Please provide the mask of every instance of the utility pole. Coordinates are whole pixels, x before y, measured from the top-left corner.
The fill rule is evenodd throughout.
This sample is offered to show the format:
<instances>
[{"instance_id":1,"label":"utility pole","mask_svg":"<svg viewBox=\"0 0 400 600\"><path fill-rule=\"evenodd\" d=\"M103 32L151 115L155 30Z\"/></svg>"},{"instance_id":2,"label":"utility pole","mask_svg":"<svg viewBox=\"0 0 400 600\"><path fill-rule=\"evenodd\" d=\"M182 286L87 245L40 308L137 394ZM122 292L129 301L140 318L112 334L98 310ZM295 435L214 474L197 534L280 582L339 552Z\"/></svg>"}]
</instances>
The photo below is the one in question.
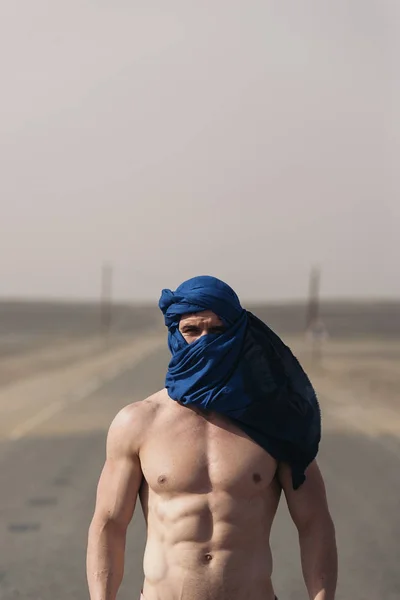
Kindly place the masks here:
<instances>
[{"instance_id":1,"label":"utility pole","mask_svg":"<svg viewBox=\"0 0 400 600\"><path fill-rule=\"evenodd\" d=\"M310 277L309 288L309 295L307 312L306 319L306 329L308 332L313 325L319 318L319 298L320 286L321 272L318 267L313 267L311 271Z\"/></svg>"},{"instance_id":2,"label":"utility pole","mask_svg":"<svg viewBox=\"0 0 400 600\"><path fill-rule=\"evenodd\" d=\"M306 335L311 340L312 350L312 357L315 362L320 362L322 358L322 345L327 336L327 331L320 317L320 292L321 270L317 267L313 267L310 275L308 304L306 318Z\"/></svg>"},{"instance_id":3,"label":"utility pole","mask_svg":"<svg viewBox=\"0 0 400 600\"><path fill-rule=\"evenodd\" d=\"M101 280L101 288L100 309L101 331L106 337L110 333L112 321L112 295L113 273L113 267L109 264L105 263L102 265Z\"/></svg>"}]
</instances>

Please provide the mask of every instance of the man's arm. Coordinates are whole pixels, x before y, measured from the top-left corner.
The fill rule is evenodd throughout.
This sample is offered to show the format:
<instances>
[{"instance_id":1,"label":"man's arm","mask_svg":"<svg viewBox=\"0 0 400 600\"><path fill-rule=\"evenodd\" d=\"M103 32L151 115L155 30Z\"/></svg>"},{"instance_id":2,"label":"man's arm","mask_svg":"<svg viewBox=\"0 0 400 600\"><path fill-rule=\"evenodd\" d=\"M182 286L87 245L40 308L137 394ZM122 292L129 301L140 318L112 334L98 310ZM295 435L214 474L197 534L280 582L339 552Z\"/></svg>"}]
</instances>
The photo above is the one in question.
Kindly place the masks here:
<instances>
[{"instance_id":1,"label":"man's arm","mask_svg":"<svg viewBox=\"0 0 400 600\"><path fill-rule=\"evenodd\" d=\"M310 600L334 600L337 582L338 561L337 552L335 530L328 506L324 482L316 461L313 461L306 471L306 480L297 491L293 489L291 471L288 465L281 464L278 469L278 477L285 494L289 511L298 531L299 537L303 575L309 594Z\"/></svg>"},{"instance_id":2,"label":"man's arm","mask_svg":"<svg viewBox=\"0 0 400 600\"><path fill-rule=\"evenodd\" d=\"M91 600L115 600L120 585L123 578L126 532L134 512L136 501L142 478L142 474L136 444L135 432L139 429L140 421L136 405L131 405L120 411L111 425L108 433L107 444L106 460L98 485L95 511L89 530L87 554L87 576Z\"/></svg>"}]
</instances>

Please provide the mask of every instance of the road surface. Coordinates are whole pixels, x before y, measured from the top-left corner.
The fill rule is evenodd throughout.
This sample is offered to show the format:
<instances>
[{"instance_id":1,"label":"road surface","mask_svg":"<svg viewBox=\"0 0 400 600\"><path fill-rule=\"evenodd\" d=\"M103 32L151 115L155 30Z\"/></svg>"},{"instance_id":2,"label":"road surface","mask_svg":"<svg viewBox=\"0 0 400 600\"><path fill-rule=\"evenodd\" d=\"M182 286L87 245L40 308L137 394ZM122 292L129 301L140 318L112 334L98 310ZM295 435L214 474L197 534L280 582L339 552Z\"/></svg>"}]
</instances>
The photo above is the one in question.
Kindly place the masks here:
<instances>
[{"instance_id":1,"label":"road surface","mask_svg":"<svg viewBox=\"0 0 400 600\"><path fill-rule=\"evenodd\" d=\"M85 572L86 536L94 505L96 485L104 459L106 431L115 413L127 403L140 400L163 386L164 374L169 359L165 341L156 335L150 344L138 337L133 345L111 350L109 357L95 355L90 362L87 357L78 367L68 363L64 369L55 368L48 375L41 373L0 389L0 600L32 599L39 600L82 600L88 597ZM364 434L362 423L355 429L347 421L342 402L333 397L335 389L321 387L320 398L325 415L320 464L326 480L331 509L336 525L340 559L340 581L337 600L400 600L400 445L398 436L393 433ZM273 529L274 583L280 600L307 600L307 595L302 581L296 533L282 501ZM119 600L133 600L138 597L142 581L141 559L144 545L145 530L139 504L129 530L124 581L119 596Z\"/></svg>"}]
</instances>

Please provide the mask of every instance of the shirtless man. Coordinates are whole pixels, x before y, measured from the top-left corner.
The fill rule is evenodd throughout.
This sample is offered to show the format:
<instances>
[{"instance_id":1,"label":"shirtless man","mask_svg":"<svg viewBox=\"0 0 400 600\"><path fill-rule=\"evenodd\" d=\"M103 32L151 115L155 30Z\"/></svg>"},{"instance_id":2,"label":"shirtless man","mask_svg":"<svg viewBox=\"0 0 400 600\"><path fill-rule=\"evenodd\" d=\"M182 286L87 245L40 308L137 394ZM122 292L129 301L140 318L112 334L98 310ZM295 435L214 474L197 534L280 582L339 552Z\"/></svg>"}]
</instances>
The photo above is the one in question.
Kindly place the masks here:
<instances>
[{"instance_id":1,"label":"shirtless man","mask_svg":"<svg viewBox=\"0 0 400 600\"><path fill-rule=\"evenodd\" d=\"M126 533L139 495L147 526L147 541L144 559L143 599L148 600L275 600L272 582L272 560L269 542L271 528L283 489L291 516L298 530L304 578L310 600L334 600L337 576L337 556L334 527L328 508L323 480L316 462L312 462L306 472L306 481L294 491L289 466L280 464L227 418L218 413L180 404L169 397L166 388L147 399L127 406L115 417L108 434L106 462L99 481L96 506L89 533L87 571L91 600L115 600L123 576ZM204 335L223 332L224 324L214 312L206 311L181 316L178 330L189 345Z\"/></svg>"}]
</instances>

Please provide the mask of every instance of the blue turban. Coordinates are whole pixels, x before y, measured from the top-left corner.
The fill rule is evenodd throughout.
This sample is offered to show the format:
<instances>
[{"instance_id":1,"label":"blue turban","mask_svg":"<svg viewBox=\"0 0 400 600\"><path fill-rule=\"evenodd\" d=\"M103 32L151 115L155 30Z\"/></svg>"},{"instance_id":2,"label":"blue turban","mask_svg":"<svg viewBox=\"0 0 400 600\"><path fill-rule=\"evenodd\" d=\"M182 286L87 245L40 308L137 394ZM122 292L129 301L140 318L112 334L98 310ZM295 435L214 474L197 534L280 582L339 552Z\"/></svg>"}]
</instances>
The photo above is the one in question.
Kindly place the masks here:
<instances>
[{"instance_id":1,"label":"blue turban","mask_svg":"<svg viewBox=\"0 0 400 600\"><path fill-rule=\"evenodd\" d=\"M163 290L159 303L168 331L168 344L172 355L166 378L166 387L172 399L186 405L195 405L202 409L219 412L233 420L237 426L278 461L291 465L293 488L297 489L305 481L305 470L317 455L321 434L321 418L319 404L314 390L306 374L290 350L275 333L254 315L242 308L236 293L225 283L213 277L202 276L190 279L179 286L175 292ZM189 345L179 331L179 322L182 315L201 312L209 309L220 317L226 328L222 334L207 334Z\"/></svg>"}]
</instances>

